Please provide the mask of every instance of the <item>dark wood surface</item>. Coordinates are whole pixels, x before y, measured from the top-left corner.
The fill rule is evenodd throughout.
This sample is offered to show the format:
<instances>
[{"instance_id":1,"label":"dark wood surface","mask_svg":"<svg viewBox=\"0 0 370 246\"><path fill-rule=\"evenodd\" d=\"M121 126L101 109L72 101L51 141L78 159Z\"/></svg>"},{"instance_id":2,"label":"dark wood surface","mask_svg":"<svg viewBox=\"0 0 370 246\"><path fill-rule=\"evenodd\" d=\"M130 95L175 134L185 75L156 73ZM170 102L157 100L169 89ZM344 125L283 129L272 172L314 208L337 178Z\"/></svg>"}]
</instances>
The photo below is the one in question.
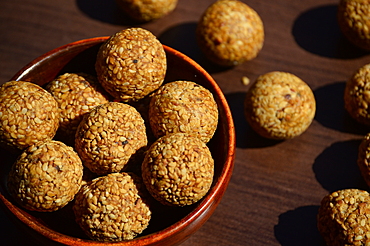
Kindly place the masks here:
<instances>
[{"instance_id":1,"label":"dark wood surface","mask_svg":"<svg viewBox=\"0 0 370 246\"><path fill-rule=\"evenodd\" d=\"M224 197L212 217L182 245L324 245L316 227L316 215L322 197L335 190L346 188L367 188L356 165L358 143L369 130L350 119L344 109L342 100L345 82L356 69L370 62L370 54L360 50L347 42L340 32L336 20L337 0L307 0L303 1L283 0L266 1L248 0L243 1L258 12L265 24L265 45L257 58L240 66L229 69L222 69L208 63L201 53L195 41L194 31L198 20L202 13L214 0L179 0L176 10L162 19L149 23L139 25L151 31L165 44L185 53L205 68L216 80L228 99L234 118L237 137L237 147L234 172ZM108 36L129 26L139 26L124 17L113 0L0 0L0 84L6 82L21 68L35 58L52 49L77 40L99 36ZM246 76L253 82L259 75L276 70L291 72L305 81L313 89L317 103L317 110L314 122L304 134L294 139L278 142L264 139L255 134L244 119L243 110L244 96L250 85L246 86L241 83L241 77ZM36 245L32 238L23 235L0 210L0 245Z\"/></svg>"}]
</instances>

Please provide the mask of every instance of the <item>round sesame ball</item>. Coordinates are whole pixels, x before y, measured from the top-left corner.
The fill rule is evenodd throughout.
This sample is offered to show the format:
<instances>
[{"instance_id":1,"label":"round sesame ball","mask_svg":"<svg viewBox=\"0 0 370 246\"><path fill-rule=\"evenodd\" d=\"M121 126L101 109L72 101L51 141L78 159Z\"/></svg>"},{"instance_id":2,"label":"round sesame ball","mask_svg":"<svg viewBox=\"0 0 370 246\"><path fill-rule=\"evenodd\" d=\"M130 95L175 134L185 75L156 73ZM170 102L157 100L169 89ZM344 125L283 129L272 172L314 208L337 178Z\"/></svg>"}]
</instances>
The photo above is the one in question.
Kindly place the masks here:
<instances>
[{"instance_id":1,"label":"round sesame ball","mask_svg":"<svg viewBox=\"0 0 370 246\"><path fill-rule=\"evenodd\" d=\"M252 128L263 137L280 140L293 138L303 133L310 125L314 117L316 109L316 102L312 91L308 85L302 80L296 76L290 73L275 71L259 76L256 81L249 89L246 95L244 106L246 119Z\"/></svg>"},{"instance_id":2,"label":"round sesame ball","mask_svg":"<svg viewBox=\"0 0 370 246\"><path fill-rule=\"evenodd\" d=\"M76 150L79 154L85 166L93 172L97 174L106 174L120 171L125 168L131 157L139 150L147 145L146 127L140 113L133 107L124 103L114 102L110 102L96 107L84 116L76 132L75 145Z\"/></svg>"},{"instance_id":3,"label":"round sesame ball","mask_svg":"<svg viewBox=\"0 0 370 246\"><path fill-rule=\"evenodd\" d=\"M370 64L366 64L358 69L351 77L346 83L346 86L344 92L344 99L345 107L351 117L360 123L366 125L370 126L370 110L368 106L370 103Z\"/></svg>"},{"instance_id":4,"label":"round sesame ball","mask_svg":"<svg viewBox=\"0 0 370 246\"><path fill-rule=\"evenodd\" d=\"M91 239L101 241L119 241L132 239L144 231L147 227L151 218L151 210L141 195L141 190L139 178L133 174L123 173L112 173L107 175L96 178L82 187L80 191L76 196L73 209L77 222L83 230Z\"/></svg>"},{"instance_id":5,"label":"round sesame ball","mask_svg":"<svg viewBox=\"0 0 370 246\"><path fill-rule=\"evenodd\" d=\"M39 141L25 150L14 163L8 176L8 189L12 196L20 205L29 210L43 212L51 212L62 208L73 200L81 185L83 173L83 166L81 160L76 152L70 147L59 141L51 140Z\"/></svg>"},{"instance_id":6,"label":"round sesame ball","mask_svg":"<svg viewBox=\"0 0 370 246\"><path fill-rule=\"evenodd\" d=\"M142 166L142 175L144 183L147 189L152 196L161 203L165 205L176 206L183 206L193 204L205 196L212 184L214 172L214 162L211 153L206 144L198 138L182 133L175 133L166 135L160 138L154 143L150 147L145 156Z\"/></svg>"},{"instance_id":7,"label":"round sesame ball","mask_svg":"<svg viewBox=\"0 0 370 246\"><path fill-rule=\"evenodd\" d=\"M350 42L359 47L366 50L370 50L370 22L369 18L370 12L370 0L340 0L339 3L337 12L338 24L342 32Z\"/></svg>"},{"instance_id":8,"label":"round sesame ball","mask_svg":"<svg viewBox=\"0 0 370 246\"><path fill-rule=\"evenodd\" d=\"M358 154L357 163L360 171L364 179L368 186L370 186L370 133L369 133L365 135L359 147Z\"/></svg>"},{"instance_id":9,"label":"round sesame ball","mask_svg":"<svg viewBox=\"0 0 370 246\"><path fill-rule=\"evenodd\" d=\"M318 224L317 222L318 229L323 238L328 246L335 245L367 245L369 240L368 234L370 221L370 196L367 191L356 189L345 189L332 192L333 193L327 195L322 199L317 218Z\"/></svg>"},{"instance_id":10,"label":"round sesame ball","mask_svg":"<svg viewBox=\"0 0 370 246\"><path fill-rule=\"evenodd\" d=\"M159 40L149 31L141 28L129 28L113 34L99 49L95 66L98 79L106 91L112 95L116 99L123 102L136 101L144 97L161 86L164 80L167 68L167 64L166 55L163 47Z\"/></svg>"},{"instance_id":11,"label":"round sesame ball","mask_svg":"<svg viewBox=\"0 0 370 246\"><path fill-rule=\"evenodd\" d=\"M255 58L259 53L263 46L264 40L264 26L260 17L256 11L243 2L236 0L218 0L207 8L198 22L196 33L198 43L204 54L213 62L222 66L235 66Z\"/></svg>"},{"instance_id":12,"label":"round sesame ball","mask_svg":"<svg viewBox=\"0 0 370 246\"><path fill-rule=\"evenodd\" d=\"M149 107L149 122L154 135L158 138L167 134L181 132L191 134L199 138L206 143L212 138L217 128L218 122L218 107L213 95L209 90L194 82L188 81L174 81L161 86L156 92L151 95L151 99Z\"/></svg>"},{"instance_id":13,"label":"round sesame ball","mask_svg":"<svg viewBox=\"0 0 370 246\"><path fill-rule=\"evenodd\" d=\"M39 86L33 83L21 81L9 81L0 86L0 145L9 149L14 149L23 150L38 141L43 141L48 139L52 139L55 135L59 125L59 117L58 104L51 94Z\"/></svg>"},{"instance_id":14,"label":"round sesame ball","mask_svg":"<svg viewBox=\"0 0 370 246\"><path fill-rule=\"evenodd\" d=\"M47 84L46 89L48 91L54 96L58 104L60 113L58 134L66 141L73 143L76 130L84 114L86 114L96 106L109 102L109 99L107 94L93 76L85 74L68 73L64 73L52 81Z\"/></svg>"},{"instance_id":15,"label":"round sesame ball","mask_svg":"<svg viewBox=\"0 0 370 246\"><path fill-rule=\"evenodd\" d=\"M118 4L125 13L133 19L140 22L148 22L157 19L161 18L173 11L177 5L178 0L115 0Z\"/></svg>"}]
</instances>

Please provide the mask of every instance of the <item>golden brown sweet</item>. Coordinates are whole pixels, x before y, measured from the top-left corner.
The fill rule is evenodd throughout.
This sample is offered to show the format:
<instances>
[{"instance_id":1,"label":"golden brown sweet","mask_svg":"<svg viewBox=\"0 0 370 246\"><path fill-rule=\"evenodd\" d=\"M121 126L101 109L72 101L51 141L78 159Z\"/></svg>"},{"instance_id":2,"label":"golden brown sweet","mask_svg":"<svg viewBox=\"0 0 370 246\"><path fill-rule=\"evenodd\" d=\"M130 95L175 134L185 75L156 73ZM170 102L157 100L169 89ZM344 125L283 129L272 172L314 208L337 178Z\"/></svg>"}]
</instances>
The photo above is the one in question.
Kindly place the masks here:
<instances>
[{"instance_id":1,"label":"golden brown sweet","mask_svg":"<svg viewBox=\"0 0 370 246\"><path fill-rule=\"evenodd\" d=\"M63 207L73 200L81 185L83 173L83 168L81 160L76 152L70 147L61 142L52 140L39 141L25 150L13 165L8 177L8 187L9 191L15 200L23 207L30 210L42 212L50 212L55 211Z\"/></svg>"},{"instance_id":2,"label":"golden brown sweet","mask_svg":"<svg viewBox=\"0 0 370 246\"><path fill-rule=\"evenodd\" d=\"M161 86L152 96L149 107L149 121L154 134L157 138L170 133L182 132L191 134L199 138L206 143L212 138L217 127L218 121L218 110L217 105L211 92L207 89L196 83L189 81L175 81Z\"/></svg>"},{"instance_id":3,"label":"golden brown sweet","mask_svg":"<svg viewBox=\"0 0 370 246\"><path fill-rule=\"evenodd\" d=\"M59 117L58 104L51 94L39 86L33 83L21 81L9 81L0 86L0 145L13 149L23 150L38 141L42 141L53 138L59 126Z\"/></svg>"},{"instance_id":4,"label":"golden brown sweet","mask_svg":"<svg viewBox=\"0 0 370 246\"><path fill-rule=\"evenodd\" d=\"M131 158L138 150L147 145L146 129L142 117L135 108L126 104L117 102L110 102L105 104L97 106L91 111L85 115L78 128L76 133L75 146L76 150L79 154L85 166L93 172L97 174L106 174L120 171L124 168Z\"/></svg>"},{"instance_id":5,"label":"golden brown sweet","mask_svg":"<svg viewBox=\"0 0 370 246\"><path fill-rule=\"evenodd\" d=\"M74 144L75 132L84 114L86 114L96 106L109 102L108 95L101 87L95 77L84 74L66 73L59 76L54 80L48 83L46 89L48 91L52 94L58 103L60 115L59 124L58 135L62 137L66 141L70 142Z\"/></svg>"},{"instance_id":6,"label":"golden brown sweet","mask_svg":"<svg viewBox=\"0 0 370 246\"><path fill-rule=\"evenodd\" d=\"M348 39L350 41L357 46L363 49L370 50L370 22L369 18L370 12L370 0L342 0L339 2L337 14L338 19L338 23L343 33Z\"/></svg>"},{"instance_id":7,"label":"golden brown sweet","mask_svg":"<svg viewBox=\"0 0 370 246\"><path fill-rule=\"evenodd\" d=\"M363 177L368 186L370 186L370 133L369 133L365 135L359 147L358 154L357 163Z\"/></svg>"},{"instance_id":8,"label":"golden brown sweet","mask_svg":"<svg viewBox=\"0 0 370 246\"><path fill-rule=\"evenodd\" d=\"M344 99L345 107L348 112L352 118L361 123L366 125L370 125L370 110L368 106L370 103L370 64L367 64L357 70L347 82L344 93Z\"/></svg>"},{"instance_id":9,"label":"golden brown sweet","mask_svg":"<svg viewBox=\"0 0 370 246\"><path fill-rule=\"evenodd\" d=\"M275 139L287 139L295 137L303 133L310 125L314 117L316 109L316 102L312 91L306 83L296 76L290 73L275 71L259 76L254 84L248 90L245 100L245 115L248 122L253 129L263 137Z\"/></svg>"},{"instance_id":10,"label":"golden brown sweet","mask_svg":"<svg viewBox=\"0 0 370 246\"><path fill-rule=\"evenodd\" d=\"M135 20L142 22L148 22L157 19L161 18L168 14L174 10L177 4L178 0L116 0L116 1L123 11L129 16Z\"/></svg>"},{"instance_id":11,"label":"golden brown sweet","mask_svg":"<svg viewBox=\"0 0 370 246\"><path fill-rule=\"evenodd\" d=\"M98 79L104 89L116 99L124 102L135 101L139 100L160 87L164 80L167 68L166 54L162 45L159 41L150 31L140 28L128 28L113 35L103 44L99 50L95 66Z\"/></svg>"},{"instance_id":12,"label":"golden brown sweet","mask_svg":"<svg viewBox=\"0 0 370 246\"><path fill-rule=\"evenodd\" d=\"M147 189L153 197L164 205L179 206L191 205L200 200L209 190L213 180L214 168L214 161L210 151L204 142L202 142L199 138L193 137L183 133L176 133L163 136L153 143L147 152L142 167L142 175L144 183Z\"/></svg>"},{"instance_id":13,"label":"golden brown sweet","mask_svg":"<svg viewBox=\"0 0 370 246\"><path fill-rule=\"evenodd\" d=\"M198 23L196 33L197 39L200 47L205 55L212 61L223 66L235 66L255 58L263 47L264 39L264 26L262 21L257 12L243 2L236 0L218 0L206 9Z\"/></svg>"},{"instance_id":14,"label":"golden brown sweet","mask_svg":"<svg viewBox=\"0 0 370 246\"><path fill-rule=\"evenodd\" d=\"M151 212L149 207L141 196L141 192L140 183L135 175L126 173L113 173L105 176L98 177L82 187L80 191L76 196L73 208L77 222L83 230L91 239L101 241L119 241L132 239L144 231L147 227L151 218Z\"/></svg>"},{"instance_id":15,"label":"golden brown sweet","mask_svg":"<svg viewBox=\"0 0 370 246\"><path fill-rule=\"evenodd\" d=\"M368 245L370 241L370 194L366 191L355 189L346 189L342 190L336 191L324 197L322 201L319 209L317 218L318 222L318 229L325 241L327 246L350 245L356 246L359 245Z\"/></svg>"}]
</instances>

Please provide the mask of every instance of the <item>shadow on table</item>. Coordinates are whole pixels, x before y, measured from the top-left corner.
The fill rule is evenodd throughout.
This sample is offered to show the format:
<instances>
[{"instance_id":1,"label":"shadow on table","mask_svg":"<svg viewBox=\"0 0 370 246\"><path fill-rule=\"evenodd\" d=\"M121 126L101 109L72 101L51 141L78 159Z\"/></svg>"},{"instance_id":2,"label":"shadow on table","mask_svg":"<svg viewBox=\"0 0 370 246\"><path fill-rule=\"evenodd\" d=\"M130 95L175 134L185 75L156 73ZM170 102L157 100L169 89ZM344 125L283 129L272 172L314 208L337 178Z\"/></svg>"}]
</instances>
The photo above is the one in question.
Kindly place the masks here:
<instances>
[{"instance_id":1,"label":"shadow on table","mask_svg":"<svg viewBox=\"0 0 370 246\"><path fill-rule=\"evenodd\" d=\"M297 17L292 28L292 33L298 45L299 45L304 49L315 54L326 57L342 59L354 59L368 54L369 53L355 46L346 39L342 33L337 22L337 5L325 5L306 11Z\"/></svg>"},{"instance_id":2,"label":"shadow on table","mask_svg":"<svg viewBox=\"0 0 370 246\"><path fill-rule=\"evenodd\" d=\"M238 92L234 93L230 93L225 95L229 105L234 121L235 128L236 134L236 147L241 148L259 148L271 146L275 145L283 141L275 140L269 139L262 137L255 132L250 126L245 118L244 111L244 100L247 92Z\"/></svg>"},{"instance_id":3,"label":"shadow on table","mask_svg":"<svg viewBox=\"0 0 370 246\"><path fill-rule=\"evenodd\" d=\"M323 188L327 190L330 193L339 190L349 188L354 188L366 190L369 189L365 182L357 165L358 148L361 142L360 138L359 140L353 140L335 143L323 151L315 160L313 165L313 169L316 178Z\"/></svg>"},{"instance_id":4,"label":"shadow on table","mask_svg":"<svg viewBox=\"0 0 370 246\"><path fill-rule=\"evenodd\" d=\"M291 211L289 211L280 215L278 223L274 228L274 232L275 236L279 243L283 246L310 246L314 245L319 246L324 246L325 244L317 228L317 221L316 217L318 212L319 206L304 206Z\"/></svg>"},{"instance_id":5,"label":"shadow on table","mask_svg":"<svg viewBox=\"0 0 370 246\"><path fill-rule=\"evenodd\" d=\"M197 22L187 22L189 23L184 23L170 27L161 34L158 37L162 44L169 46L179 51L188 56L195 61L204 68L207 72L212 73L216 73L224 71L231 69L231 67L223 67L213 63L208 60L203 54L197 42L196 38L196 34Z\"/></svg>"},{"instance_id":6,"label":"shadow on table","mask_svg":"<svg viewBox=\"0 0 370 246\"><path fill-rule=\"evenodd\" d=\"M338 82L332 84L326 85L315 90L314 93L316 101L316 112L315 119L321 124L326 127L342 132L361 135L365 135L370 129L362 124L356 122L347 112L344 107L344 100L343 98L345 86L345 82Z\"/></svg>"},{"instance_id":7,"label":"shadow on table","mask_svg":"<svg viewBox=\"0 0 370 246\"><path fill-rule=\"evenodd\" d=\"M115 0L76 0L77 5L79 9L89 17L99 21L115 25L119 25L136 26L139 24L131 19L127 16L125 14L120 8L117 4Z\"/></svg>"}]
</instances>

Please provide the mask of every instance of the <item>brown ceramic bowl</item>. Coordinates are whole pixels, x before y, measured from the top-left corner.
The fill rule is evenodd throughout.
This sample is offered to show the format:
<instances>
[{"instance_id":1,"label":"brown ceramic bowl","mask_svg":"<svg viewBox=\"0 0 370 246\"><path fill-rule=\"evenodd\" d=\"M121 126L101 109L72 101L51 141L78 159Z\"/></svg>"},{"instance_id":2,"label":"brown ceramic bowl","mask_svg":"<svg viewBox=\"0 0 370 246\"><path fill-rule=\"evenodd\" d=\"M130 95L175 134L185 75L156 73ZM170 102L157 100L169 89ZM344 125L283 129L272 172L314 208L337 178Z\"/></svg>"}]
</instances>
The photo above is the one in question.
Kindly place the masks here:
<instances>
[{"instance_id":1,"label":"brown ceramic bowl","mask_svg":"<svg viewBox=\"0 0 370 246\"><path fill-rule=\"evenodd\" d=\"M168 61L168 69L165 81L188 80L196 82L207 88L213 93L218 104L220 115L218 128L213 138L208 144L215 160L215 174L212 186L207 195L196 204L182 208L160 207L154 212L149 226L140 236L133 240L113 244L116 245L172 245L181 243L204 224L214 211L219 203L228 185L233 168L235 149L235 135L232 117L228 104L219 86L205 70L192 60L183 54L169 47L164 46ZM0 168L0 203L9 214L12 219L43 244L52 245L81 245L88 246L110 244L89 240L75 222L71 204L56 212L48 213L31 212L23 209L13 202L6 188L6 179L10 168L16 157L1 149L2 162ZM109 37L98 37L74 42L53 50L37 58L18 72L12 79L34 82L40 85L44 85L53 79L59 74L66 72L83 72L94 74L94 67L95 59L99 46Z\"/></svg>"}]
</instances>

